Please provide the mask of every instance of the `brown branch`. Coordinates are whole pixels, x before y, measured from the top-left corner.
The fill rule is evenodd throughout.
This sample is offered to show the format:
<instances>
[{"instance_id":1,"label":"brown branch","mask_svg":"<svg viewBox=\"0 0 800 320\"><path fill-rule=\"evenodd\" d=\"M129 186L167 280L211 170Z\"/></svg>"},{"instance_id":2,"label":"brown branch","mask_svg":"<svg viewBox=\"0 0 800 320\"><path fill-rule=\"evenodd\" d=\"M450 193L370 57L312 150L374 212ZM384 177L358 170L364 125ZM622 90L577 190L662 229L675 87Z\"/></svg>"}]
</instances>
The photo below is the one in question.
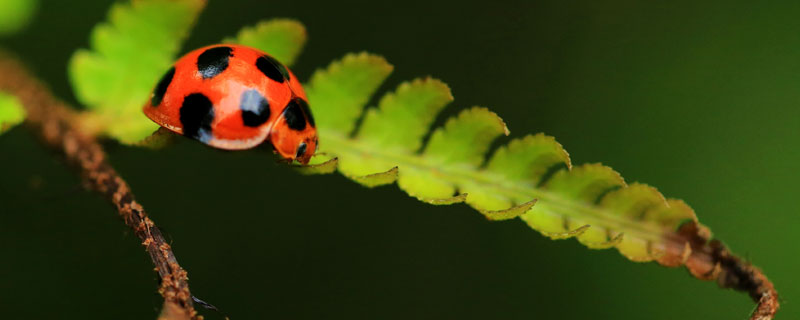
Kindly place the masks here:
<instances>
[{"instance_id":1,"label":"brown branch","mask_svg":"<svg viewBox=\"0 0 800 320\"><path fill-rule=\"evenodd\" d=\"M695 221L690 221L682 225L676 234L666 240L669 246L664 255L657 261L662 265L674 267L684 265L694 277L703 280L716 280L719 286L723 288L729 288L747 293L758 305L751 315L751 320L772 320L779 309L779 298L773 284L760 269L732 254L726 246L718 240L710 240L711 235L709 230Z\"/></svg>"},{"instance_id":2,"label":"brown branch","mask_svg":"<svg viewBox=\"0 0 800 320\"><path fill-rule=\"evenodd\" d=\"M178 263L173 252L160 231L148 217L143 208L135 199L129 187L108 162L101 146L91 137L82 133L78 126L78 122L74 111L63 102L53 97L48 88L34 77L15 59L0 51L0 91L6 91L16 96L24 106L28 114L25 122L39 133L45 143L61 152L71 164L78 168L90 187L99 192L111 201L124 221L142 241L161 279L159 292L164 298L164 310L158 319L182 319L199 318L193 306L187 280L187 274Z\"/></svg>"}]
</instances>

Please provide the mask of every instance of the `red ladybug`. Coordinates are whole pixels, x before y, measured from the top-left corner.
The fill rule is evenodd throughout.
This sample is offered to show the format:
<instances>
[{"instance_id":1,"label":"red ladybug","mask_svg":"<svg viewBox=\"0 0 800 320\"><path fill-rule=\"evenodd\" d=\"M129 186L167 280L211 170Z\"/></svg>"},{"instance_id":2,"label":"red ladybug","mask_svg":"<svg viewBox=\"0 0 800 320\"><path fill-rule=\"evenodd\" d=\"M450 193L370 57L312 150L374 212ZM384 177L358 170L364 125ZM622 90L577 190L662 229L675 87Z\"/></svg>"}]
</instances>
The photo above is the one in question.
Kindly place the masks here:
<instances>
[{"instance_id":1,"label":"red ladybug","mask_svg":"<svg viewBox=\"0 0 800 320\"><path fill-rule=\"evenodd\" d=\"M157 84L150 99L143 109L147 117L167 129L220 149L235 150L253 148L268 140L282 157L307 164L317 147L318 141L314 120L307 102L306 95L300 83L291 71L269 55L256 49L239 45L214 45L195 50L182 57L165 74Z\"/></svg>"}]
</instances>

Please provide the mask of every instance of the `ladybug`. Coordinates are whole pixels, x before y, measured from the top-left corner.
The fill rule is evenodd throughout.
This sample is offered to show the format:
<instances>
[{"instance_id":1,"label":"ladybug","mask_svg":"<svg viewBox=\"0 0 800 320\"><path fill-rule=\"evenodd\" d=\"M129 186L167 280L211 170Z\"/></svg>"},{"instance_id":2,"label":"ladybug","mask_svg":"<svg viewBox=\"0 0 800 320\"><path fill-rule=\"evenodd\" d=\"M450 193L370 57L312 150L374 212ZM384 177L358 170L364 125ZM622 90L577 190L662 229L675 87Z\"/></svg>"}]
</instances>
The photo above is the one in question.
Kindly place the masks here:
<instances>
[{"instance_id":1,"label":"ladybug","mask_svg":"<svg viewBox=\"0 0 800 320\"><path fill-rule=\"evenodd\" d=\"M167 71L156 85L150 98L143 108L145 115L161 126L173 132L195 139L212 147L229 150L239 150L253 148L267 141L273 146L275 152L287 160L295 160L306 165L317 148L318 141L315 123L302 86L292 72L271 56L254 48L238 45L214 45L195 50L183 56Z\"/></svg>"}]
</instances>

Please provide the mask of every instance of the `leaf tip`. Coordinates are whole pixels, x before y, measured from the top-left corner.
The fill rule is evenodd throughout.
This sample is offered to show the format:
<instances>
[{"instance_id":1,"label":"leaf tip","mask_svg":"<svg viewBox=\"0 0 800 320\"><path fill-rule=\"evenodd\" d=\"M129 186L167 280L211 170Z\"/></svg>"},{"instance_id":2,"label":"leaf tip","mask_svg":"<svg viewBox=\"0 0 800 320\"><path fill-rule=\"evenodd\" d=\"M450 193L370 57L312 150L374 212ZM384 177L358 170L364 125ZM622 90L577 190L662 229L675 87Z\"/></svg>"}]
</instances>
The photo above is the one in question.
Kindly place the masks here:
<instances>
[{"instance_id":1,"label":"leaf tip","mask_svg":"<svg viewBox=\"0 0 800 320\"><path fill-rule=\"evenodd\" d=\"M357 53L350 53L346 55L340 62L340 64L363 63L372 65L377 67L387 75L394 70L394 66L387 61L383 56L375 54L366 51L362 51Z\"/></svg>"},{"instance_id":2,"label":"leaf tip","mask_svg":"<svg viewBox=\"0 0 800 320\"><path fill-rule=\"evenodd\" d=\"M394 167L386 171L360 176L347 176L350 178L360 184L369 188L385 185L393 183L397 180L399 170L398 166L394 166Z\"/></svg>"},{"instance_id":3,"label":"leaf tip","mask_svg":"<svg viewBox=\"0 0 800 320\"><path fill-rule=\"evenodd\" d=\"M467 198L468 194L466 193L462 193L455 196L448 198L429 198L415 197L419 200L433 205L447 205L464 202Z\"/></svg>"},{"instance_id":4,"label":"leaf tip","mask_svg":"<svg viewBox=\"0 0 800 320\"><path fill-rule=\"evenodd\" d=\"M431 76L427 76L423 78L416 78L411 82L411 86L418 84L427 85L436 88L440 92L446 92L445 97L449 103L454 100L454 96L452 95L452 91L448 84L437 78Z\"/></svg>"},{"instance_id":5,"label":"leaf tip","mask_svg":"<svg viewBox=\"0 0 800 320\"><path fill-rule=\"evenodd\" d=\"M476 116L474 115L483 116L488 116L496 121L496 127L497 132L506 136L510 135L510 131L507 126L503 119L496 113L485 107L475 106L462 112L462 115L469 116Z\"/></svg>"},{"instance_id":6,"label":"leaf tip","mask_svg":"<svg viewBox=\"0 0 800 320\"><path fill-rule=\"evenodd\" d=\"M626 188L629 186L628 184L619 172L610 167L598 162L595 163L589 163L579 166L582 169L589 171L594 171L603 172L606 177L614 181L622 188Z\"/></svg>"},{"instance_id":7,"label":"leaf tip","mask_svg":"<svg viewBox=\"0 0 800 320\"><path fill-rule=\"evenodd\" d=\"M228 43L236 43L256 48L265 52L277 59L287 66L292 66L307 41L307 32L304 25L297 20L289 18L275 18L261 20L254 25L245 27L239 30L235 37L224 38L223 42Z\"/></svg>"},{"instance_id":8,"label":"leaf tip","mask_svg":"<svg viewBox=\"0 0 800 320\"><path fill-rule=\"evenodd\" d=\"M592 225L586 224L575 229L563 232L551 232L539 231L544 235L554 240L566 239L579 236L588 230Z\"/></svg>"},{"instance_id":9,"label":"leaf tip","mask_svg":"<svg viewBox=\"0 0 800 320\"><path fill-rule=\"evenodd\" d=\"M334 172L338 166L338 157L335 157L321 163L316 164L304 165L292 165L296 170L302 174L308 175L323 174L329 174Z\"/></svg>"},{"instance_id":10,"label":"leaf tip","mask_svg":"<svg viewBox=\"0 0 800 320\"><path fill-rule=\"evenodd\" d=\"M536 138L547 140L554 144L557 148L561 159L567 168L567 170L572 170L573 166L570 155L560 142L557 141L554 137L547 135L543 133L539 133L533 136Z\"/></svg>"},{"instance_id":11,"label":"leaf tip","mask_svg":"<svg viewBox=\"0 0 800 320\"><path fill-rule=\"evenodd\" d=\"M512 219L520 216L528 211L534 206L538 199L535 199L528 202L507 209L501 210L478 210L489 220L495 221Z\"/></svg>"},{"instance_id":12,"label":"leaf tip","mask_svg":"<svg viewBox=\"0 0 800 320\"><path fill-rule=\"evenodd\" d=\"M591 249L608 249L616 246L621 243L625 234L624 232L620 232L615 236L607 241L603 242L597 242L581 241L584 245Z\"/></svg>"}]
</instances>

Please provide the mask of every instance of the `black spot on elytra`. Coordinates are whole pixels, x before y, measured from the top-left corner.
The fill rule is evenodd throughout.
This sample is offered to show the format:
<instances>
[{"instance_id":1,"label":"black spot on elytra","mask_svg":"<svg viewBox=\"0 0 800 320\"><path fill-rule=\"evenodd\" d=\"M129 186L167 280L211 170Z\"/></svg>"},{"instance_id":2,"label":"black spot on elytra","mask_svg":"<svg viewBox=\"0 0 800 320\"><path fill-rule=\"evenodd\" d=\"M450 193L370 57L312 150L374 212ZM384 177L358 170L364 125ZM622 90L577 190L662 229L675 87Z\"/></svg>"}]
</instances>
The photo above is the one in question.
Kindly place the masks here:
<instances>
[{"instance_id":1,"label":"black spot on elytra","mask_svg":"<svg viewBox=\"0 0 800 320\"><path fill-rule=\"evenodd\" d=\"M308 147L305 142L300 142L300 144L301 145L297 146L297 153L294 154L295 159L296 158L300 158L304 154L306 153L306 147Z\"/></svg>"},{"instance_id":2,"label":"black spot on elytra","mask_svg":"<svg viewBox=\"0 0 800 320\"><path fill-rule=\"evenodd\" d=\"M257 90L251 89L243 93L240 100L240 108L242 111L242 118L245 126L252 127L258 127L267 121L270 115L269 103Z\"/></svg>"},{"instance_id":3,"label":"black spot on elytra","mask_svg":"<svg viewBox=\"0 0 800 320\"><path fill-rule=\"evenodd\" d=\"M258 58L256 62L256 67L265 75L272 80L283 83L282 82L290 80L289 74L286 68L279 62L273 58L269 56L265 55Z\"/></svg>"},{"instance_id":4,"label":"black spot on elytra","mask_svg":"<svg viewBox=\"0 0 800 320\"><path fill-rule=\"evenodd\" d=\"M307 146L305 142L301 142L298 147L297 150L295 157L296 158L300 158L306 151Z\"/></svg>"},{"instance_id":5,"label":"black spot on elytra","mask_svg":"<svg viewBox=\"0 0 800 320\"><path fill-rule=\"evenodd\" d=\"M194 93L185 97L181 107L179 111L180 115L180 120L183 126L183 135L206 142L211 138L211 124L214 118L213 106L210 100L204 95L200 93Z\"/></svg>"},{"instance_id":6,"label":"black spot on elytra","mask_svg":"<svg viewBox=\"0 0 800 320\"><path fill-rule=\"evenodd\" d=\"M311 127L315 127L315 122L312 114L308 104L304 99L297 97L299 98L294 98L294 100L300 107L304 113Z\"/></svg>"},{"instance_id":7,"label":"black spot on elytra","mask_svg":"<svg viewBox=\"0 0 800 320\"><path fill-rule=\"evenodd\" d=\"M153 95L151 99L151 106L155 107L159 105L163 99L164 96L174 76L176 68L172 67L164 74L157 84L156 88L154 90Z\"/></svg>"},{"instance_id":8,"label":"black spot on elytra","mask_svg":"<svg viewBox=\"0 0 800 320\"><path fill-rule=\"evenodd\" d=\"M301 99L292 99L283 111L283 115L289 128L297 131L301 131L305 129L306 125L306 118L302 110L301 106L296 102Z\"/></svg>"},{"instance_id":9,"label":"black spot on elytra","mask_svg":"<svg viewBox=\"0 0 800 320\"><path fill-rule=\"evenodd\" d=\"M197 59L197 65L198 71L204 79L209 79L214 77L224 71L228 67L229 59L232 54L233 49L230 47L221 46L208 49L199 55Z\"/></svg>"}]
</instances>

